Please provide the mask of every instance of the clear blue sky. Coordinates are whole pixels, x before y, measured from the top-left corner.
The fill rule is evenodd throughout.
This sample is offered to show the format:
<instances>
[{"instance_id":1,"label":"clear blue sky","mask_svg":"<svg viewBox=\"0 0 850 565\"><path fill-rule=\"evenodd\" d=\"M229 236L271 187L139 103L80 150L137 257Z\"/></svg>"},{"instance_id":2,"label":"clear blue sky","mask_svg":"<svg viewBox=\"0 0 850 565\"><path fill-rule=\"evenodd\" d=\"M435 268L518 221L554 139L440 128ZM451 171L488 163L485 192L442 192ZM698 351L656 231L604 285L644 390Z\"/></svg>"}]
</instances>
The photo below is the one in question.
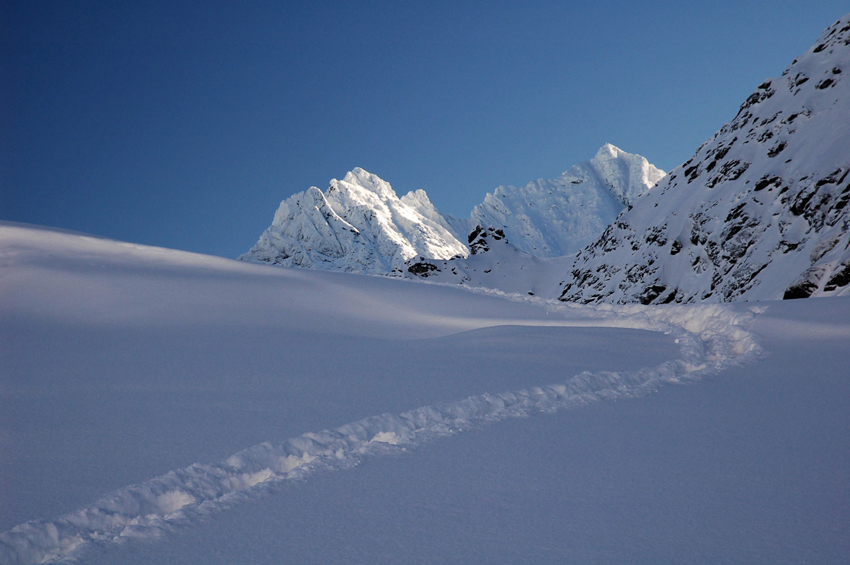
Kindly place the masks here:
<instances>
[{"instance_id":1,"label":"clear blue sky","mask_svg":"<svg viewBox=\"0 0 850 565\"><path fill-rule=\"evenodd\" d=\"M496 186L554 177L575 163L591 158L602 144L608 141L669 171L737 113L738 106L763 79L777 75L850 7L841 1L561 2L354 2L144 2L6 1L0 4L0 219L56 226L124 240L233 257L249 249L269 223L280 200L313 184L323 188L358 165L388 180L399 194L423 187L440 210L464 216Z\"/></svg>"}]
</instances>

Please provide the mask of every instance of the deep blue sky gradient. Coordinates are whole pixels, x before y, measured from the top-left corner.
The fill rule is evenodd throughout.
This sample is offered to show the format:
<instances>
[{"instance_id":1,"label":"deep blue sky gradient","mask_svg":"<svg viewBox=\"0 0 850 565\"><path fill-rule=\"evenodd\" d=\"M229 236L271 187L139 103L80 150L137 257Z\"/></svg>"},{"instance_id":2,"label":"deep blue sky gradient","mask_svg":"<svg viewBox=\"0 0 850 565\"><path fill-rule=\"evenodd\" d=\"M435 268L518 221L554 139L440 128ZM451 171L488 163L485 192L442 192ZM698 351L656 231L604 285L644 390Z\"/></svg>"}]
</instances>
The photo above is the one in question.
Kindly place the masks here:
<instances>
[{"instance_id":1,"label":"deep blue sky gradient","mask_svg":"<svg viewBox=\"0 0 850 565\"><path fill-rule=\"evenodd\" d=\"M328 181L359 165L389 181L399 194L423 187L440 210L464 216L496 186L554 177L574 164L591 158L605 141L643 156L667 171L679 164L737 112L739 105L763 79L777 75L849 7L841 1L589 2L214 2L68 2L0 2L0 219L50 225L130 241L234 257L250 248L269 223L280 200L313 184L326 189Z\"/></svg>"}]
</instances>

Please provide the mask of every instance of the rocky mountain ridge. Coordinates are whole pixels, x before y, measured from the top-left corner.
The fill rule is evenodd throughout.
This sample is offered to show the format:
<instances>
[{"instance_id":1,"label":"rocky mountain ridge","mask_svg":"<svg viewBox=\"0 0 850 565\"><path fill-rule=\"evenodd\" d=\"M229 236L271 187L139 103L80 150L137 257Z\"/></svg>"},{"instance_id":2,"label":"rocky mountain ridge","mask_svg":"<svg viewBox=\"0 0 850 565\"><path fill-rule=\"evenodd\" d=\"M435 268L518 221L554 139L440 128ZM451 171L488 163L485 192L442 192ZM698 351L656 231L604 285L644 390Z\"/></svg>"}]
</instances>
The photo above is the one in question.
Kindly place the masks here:
<instances>
[{"instance_id":1,"label":"rocky mountain ridge","mask_svg":"<svg viewBox=\"0 0 850 565\"><path fill-rule=\"evenodd\" d=\"M735 117L698 149L695 155L640 198L608 227L599 239L579 252L559 296L566 301L658 304L715 301L760 300L846 294L850 280L850 176L850 16L846 16L827 29L815 44L785 70L781 77L764 81L743 104Z\"/></svg>"}]
</instances>

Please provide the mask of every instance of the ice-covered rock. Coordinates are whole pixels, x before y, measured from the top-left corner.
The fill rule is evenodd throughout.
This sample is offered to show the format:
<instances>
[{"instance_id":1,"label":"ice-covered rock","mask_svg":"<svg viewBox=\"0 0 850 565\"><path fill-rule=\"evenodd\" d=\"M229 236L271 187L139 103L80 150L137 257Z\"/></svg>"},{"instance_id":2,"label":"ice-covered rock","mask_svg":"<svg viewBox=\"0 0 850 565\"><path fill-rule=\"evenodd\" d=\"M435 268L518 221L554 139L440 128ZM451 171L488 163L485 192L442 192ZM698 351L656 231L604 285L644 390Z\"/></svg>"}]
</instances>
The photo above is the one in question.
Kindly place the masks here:
<instances>
[{"instance_id":1,"label":"ice-covered rock","mask_svg":"<svg viewBox=\"0 0 850 565\"><path fill-rule=\"evenodd\" d=\"M764 81L743 104L734 119L725 125L688 160L635 202L595 242L580 251L561 293L561 299L580 302L649 303L756 300L850 293L850 175L850 14L827 29L811 49L793 62L780 77Z\"/></svg>"}]
</instances>

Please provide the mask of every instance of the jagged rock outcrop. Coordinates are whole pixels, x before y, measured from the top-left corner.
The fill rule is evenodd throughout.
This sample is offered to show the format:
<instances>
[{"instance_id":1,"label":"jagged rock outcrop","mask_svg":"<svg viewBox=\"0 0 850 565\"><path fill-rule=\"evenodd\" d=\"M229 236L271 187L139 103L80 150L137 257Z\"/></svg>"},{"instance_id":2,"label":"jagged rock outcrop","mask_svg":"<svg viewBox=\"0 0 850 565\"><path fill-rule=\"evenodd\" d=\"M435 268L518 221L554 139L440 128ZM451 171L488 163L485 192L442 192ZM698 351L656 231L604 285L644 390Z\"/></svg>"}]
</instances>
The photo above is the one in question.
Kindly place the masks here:
<instances>
[{"instance_id":1,"label":"jagged rock outcrop","mask_svg":"<svg viewBox=\"0 0 850 565\"><path fill-rule=\"evenodd\" d=\"M812 48L796 60L777 78L764 81L741 107L734 119L725 125L688 160L633 203L633 207L619 216L596 241L580 251L559 296L564 300L581 302L652 303L777 299L850 293L850 125L850 16L846 16L825 31Z\"/></svg>"}]
</instances>

